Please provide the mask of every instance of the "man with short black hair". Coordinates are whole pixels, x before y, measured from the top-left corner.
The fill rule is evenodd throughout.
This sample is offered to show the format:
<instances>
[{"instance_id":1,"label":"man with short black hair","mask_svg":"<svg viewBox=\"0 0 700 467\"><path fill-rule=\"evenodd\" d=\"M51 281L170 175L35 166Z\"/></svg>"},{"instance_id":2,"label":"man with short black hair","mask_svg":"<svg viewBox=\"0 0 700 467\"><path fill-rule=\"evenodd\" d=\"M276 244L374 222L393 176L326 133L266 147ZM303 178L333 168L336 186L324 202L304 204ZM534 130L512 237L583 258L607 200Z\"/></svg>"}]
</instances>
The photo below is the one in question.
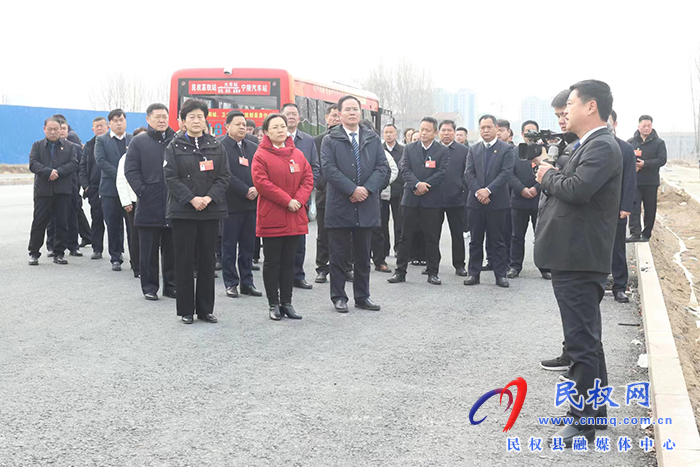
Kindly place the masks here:
<instances>
[{"instance_id":1,"label":"man with short black hair","mask_svg":"<svg viewBox=\"0 0 700 467\"><path fill-rule=\"evenodd\" d=\"M90 206L91 218L92 222L90 231L93 253L90 259L101 259L104 245L104 234L105 228L101 200L99 193L99 189L101 172L96 163L94 153L96 138L108 132L108 127L107 120L103 117L96 117L92 123L92 130L95 136L86 143L84 147L83 154L80 164L79 179L80 183L83 188L83 197L88 199Z\"/></svg>"},{"instance_id":2,"label":"man with short black hair","mask_svg":"<svg viewBox=\"0 0 700 467\"><path fill-rule=\"evenodd\" d=\"M405 182L404 192L401 203L403 208L403 221L398 250L395 274L388 280L389 284L405 282L410 254L416 231L422 231L424 235L427 260L427 283L434 285L442 285L438 275L441 256L439 244L443 221L442 212L443 202L441 186L444 182L449 163L450 154L447 147L434 141L438 130L438 121L432 117L423 117L419 129L420 141L407 145L400 163L400 171Z\"/></svg>"},{"instance_id":3,"label":"man with short black hair","mask_svg":"<svg viewBox=\"0 0 700 467\"><path fill-rule=\"evenodd\" d=\"M479 118L480 133L483 141L470 148L464 174L464 181L469 190L467 201L471 233L470 237L468 275L464 284L469 286L479 284L483 258L484 236L488 236L487 253L492 263L497 286L506 288L510 286L507 279L506 226L508 213L511 206L508 185L513 169L515 156L513 147L497 138L497 120L493 115L487 114Z\"/></svg>"},{"instance_id":4,"label":"man with short black hair","mask_svg":"<svg viewBox=\"0 0 700 467\"><path fill-rule=\"evenodd\" d=\"M238 288L240 284L240 294L259 297L263 294L255 288L253 278L253 257L255 245L257 202L258 193L253 184L251 169L253 158L258 146L246 137L246 121L243 112L233 110L227 114L226 121L227 134L217 138L223 145L227 158L231 175L226 193L228 216L222 220L222 271L227 296L234 298L239 296Z\"/></svg>"},{"instance_id":5,"label":"man with short black hair","mask_svg":"<svg viewBox=\"0 0 700 467\"><path fill-rule=\"evenodd\" d=\"M399 175L391 185L391 196L389 205L394 227L394 240L393 242L395 255L398 249L398 243L400 238L402 218L401 213L401 200L403 192L404 182L399 170ZM384 141L383 146L385 150L389 152L398 166L399 166L405 148L406 147L398 142L398 131L395 125L390 123L385 126L383 130ZM387 228L384 233L386 240L386 245L385 256L389 256L391 242L389 241L388 218L387 212L386 221Z\"/></svg>"},{"instance_id":6,"label":"man with short black hair","mask_svg":"<svg viewBox=\"0 0 700 467\"><path fill-rule=\"evenodd\" d=\"M497 119L497 138L505 143L509 143L512 137L510 125L510 121L503 119Z\"/></svg>"},{"instance_id":7,"label":"man with short black hair","mask_svg":"<svg viewBox=\"0 0 700 467\"><path fill-rule=\"evenodd\" d=\"M49 221L53 218L55 230L55 242L53 246L54 263L63 265L67 264L64 254L68 241L68 227L69 217L73 211L71 207L73 188L72 176L79 169L76 145L61 138L61 121L54 117L49 117L44 123L45 139L35 142L32 146L29 158L29 169L35 174L34 191L34 211L29 244L29 265L38 265L38 260L41 254L40 250L44 242L44 237Z\"/></svg>"},{"instance_id":8,"label":"man with short black hair","mask_svg":"<svg viewBox=\"0 0 700 467\"><path fill-rule=\"evenodd\" d=\"M589 403L584 402L595 388L608 386L607 372L602 340L602 324L599 304L604 295L604 285L611 268L614 238L619 216L622 173L622 154L606 124L612 109L613 97L607 83L595 80L586 80L572 85L566 109L568 130L574 132L580 138L569 160L561 171L546 162L540 162L536 179L547 194L540 211L537 226L534 259L538 267L551 269L553 290L560 309L567 351L572 361L568 378L576 384L572 401L580 401L581 406L572 404L569 411L575 423L563 427L553 437L560 438L564 445L571 446L575 437L584 436L591 442L595 437L595 425L578 423L581 418L607 417L605 404L597 410Z\"/></svg>"},{"instance_id":9,"label":"man with short black hair","mask_svg":"<svg viewBox=\"0 0 700 467\"><path fill-rule=\"evenodd\" d=\"M126 152L133 136L126 132L127 123L124 111L120 109L114 109L109 113L108 117L110 132L97 138L95 144L95 160L102 173L99 190L101 198L103 211L107 228L109 253L113 271L121 271L122 257L124 250L124 228L127 227L127 238L130 238L130 230L126 216L126 212L123 208L117 192L116 180L119 161ZM132 269L139 269L136 265L132 263Z\"/></svg>"},{"instance_id":10,"label":"man with short black hair","mask_svg":"<svg viewBox=\"0 0 700 467\"><path fill-rule=\"evenodd\" d=\"M312 136L298 129L301 118L297 104L291 103L283 104L280 114L286 117L289 136L292 137L294 144L304 155L306 159L311 166L314 178L314 186L316 185L319 175L319 159L315 141ZM301 235L295 258L294 287L305 289L311 289L313 286L305 279L304 265L306 249L306 235Z\"/></svg>"},{"instance_id":11,"label":"man with short black hair","mask_svg":"<svg viewBox=\"0 0 700 467\"><path fill-rule=\"evenodd\" d=\"M134 137L126 153L124 164L124 174L131 188L138 197L136 205L133 224L139 235L139 269L142 292L146 300L157 300L160 286L159 277L159 255L162 263L163 286L162 291L163 296L176 298L174 263L175 252L171 225L166 216L167 194L163 169L166 148L176 134L168 125L168 109L163 103L150 104L146 111L147 131Z\"/></svg>"},{"instance_id":12,"label":"man with short black hair","mask_svg":"<svg viewBox=\"0 0 700 467\"><path fill-rule=\"evenodd\" d=\"M642 115L639 119L639 126L633 137L627 141L632 145L636 155L636 175L637 183L635 204L630 219L630 235L627 239L628 242L648 242L654 226L657 206L657 194L660 183L659 169L667 163L667 151L665 143L658 135L653 128L653 118L648 115ZM644 225L642 229L641 215L642 203L644 207Z\"/></svg>"},{"instance_id":13,"label":"man with short black hair","mask_svg":"<svg viewBox=\"0 0 700 467\"><path fill-rule=\"evenodd\" d=\"M462 127L458 127L455 131L455 140L459 143L469 148L468 134L468 130L466 128Z\"/></svg>"}]
</instances>

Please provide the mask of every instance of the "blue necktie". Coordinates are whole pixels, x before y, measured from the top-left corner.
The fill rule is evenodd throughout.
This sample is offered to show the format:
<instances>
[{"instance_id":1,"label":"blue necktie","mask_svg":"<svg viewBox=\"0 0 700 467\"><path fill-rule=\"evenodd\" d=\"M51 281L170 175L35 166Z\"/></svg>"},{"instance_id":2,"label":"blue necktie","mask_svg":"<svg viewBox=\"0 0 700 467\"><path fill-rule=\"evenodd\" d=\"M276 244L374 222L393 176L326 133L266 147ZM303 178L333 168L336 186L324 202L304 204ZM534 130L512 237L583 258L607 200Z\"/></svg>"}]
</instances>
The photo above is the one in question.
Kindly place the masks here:
<instances>
[{"instance_id":1,"label":"blue necktie","mask_svg":"<svg viewBox=\"0 0 700 467\"><path fill-rule=\"evenodd\" d=\"M489 153L490 149L489 145L485 143L484 144L485 149L484 152L485 171L484 175L488 174L490 164L491 160L491 154Z\"/></svg>"},{"instance_id":2,"label":"blue necktie","mask_svg":"<svg viewBox=\"0 0 700 467\"><path fill-rule=\"evenodd\" d=\"M580 141L578 141L574 144L572 152L579 148L581 145Z\"/></svg>"},{"instance_id":3,"label":"blue necktie","mask_svg":"<svg viewBox=\"0 0 700 467\"><path fill-rule=\"evenodd\" d=\"M361 175L361 168L360 153L359 146L356 139L356 133L352 132L354 133L350 133L352 140L353 153L355 157L356 162L357 178L357 184L360 185Z\"/></svg>"}]
</instances>

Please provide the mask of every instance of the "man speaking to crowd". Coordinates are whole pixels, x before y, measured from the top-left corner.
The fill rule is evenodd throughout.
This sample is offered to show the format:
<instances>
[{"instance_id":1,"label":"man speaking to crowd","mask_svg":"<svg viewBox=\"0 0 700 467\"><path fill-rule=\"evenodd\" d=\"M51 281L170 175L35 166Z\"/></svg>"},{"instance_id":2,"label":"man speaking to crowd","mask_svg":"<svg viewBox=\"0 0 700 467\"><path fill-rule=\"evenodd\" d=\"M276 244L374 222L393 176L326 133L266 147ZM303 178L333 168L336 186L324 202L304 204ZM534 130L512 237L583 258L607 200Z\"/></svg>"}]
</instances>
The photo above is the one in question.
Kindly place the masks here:
<instances>
[{"instance_id":1,"label":"man speaking to crowd","mask_svg":"<svg viewBox=\"0 0 700 467\"><path fill-rule=\"evenodd\" d=\"M580 417L606 416L605 405L599 412L583 402L588 398L587 391L594 388L595 380L600 378L600 388L608 385L605 359L601 339L601 316L599 304L604 294L604 285L611 268L613 244L619 213L622 173L622 156L619 146L605 124L612 110L613 99L609 86L601 81L587 80L571 85L567 106L568 130L574 132L580 138L569 161L560 172L547 163L541 163L537 173L537 180L548 195L541 208L537 229L534 256L537 267L551 269L553 289L560 309L566 346L572 361L569 378L574 381L577 394L571 399L581 403L571 406L570 413L577 422ZM554 436L561 437L567 446L571 446L574 436L584 436L591 442L595 436L595 426L574 424L562 427Z\"/></svg>"}]
</instances>

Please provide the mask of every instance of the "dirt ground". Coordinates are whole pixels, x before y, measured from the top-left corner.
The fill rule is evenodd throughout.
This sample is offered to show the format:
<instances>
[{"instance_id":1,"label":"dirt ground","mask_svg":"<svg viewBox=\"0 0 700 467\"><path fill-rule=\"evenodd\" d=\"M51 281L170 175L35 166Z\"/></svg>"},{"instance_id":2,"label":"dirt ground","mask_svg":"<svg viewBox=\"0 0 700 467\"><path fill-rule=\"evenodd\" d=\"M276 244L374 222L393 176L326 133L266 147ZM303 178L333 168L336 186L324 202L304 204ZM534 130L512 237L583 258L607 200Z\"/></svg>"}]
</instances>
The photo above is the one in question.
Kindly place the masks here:
<instances>
[{"instance_id":1,"label":"dirt ground","mask_svg":"<svg viewBox=\"0 0 700 467\"><path fill-rule=\"evenodd\" d=\"M688 250L679 255L683 265L693 276L695 294L700 295L700 210L700 206L683 191L678 192L666 185L662 185L659 194L657 220L650 243L668 312L683 371L696 419L696 423L700 428L700 342L700 309L695 302L691 306L691 286L682 268L676 263L680 249L679 236Z\"/></svg>"},{"instance_id":2,"label":"dirt ground","mask_svg":"<svg viewBox=\"0 0 700 467\"><path fill-rule=\"evenodd\" d=\"M29 169L28 164L0 164L0 174L19 174L30 173Z\"/></svg>"}]
</instances>

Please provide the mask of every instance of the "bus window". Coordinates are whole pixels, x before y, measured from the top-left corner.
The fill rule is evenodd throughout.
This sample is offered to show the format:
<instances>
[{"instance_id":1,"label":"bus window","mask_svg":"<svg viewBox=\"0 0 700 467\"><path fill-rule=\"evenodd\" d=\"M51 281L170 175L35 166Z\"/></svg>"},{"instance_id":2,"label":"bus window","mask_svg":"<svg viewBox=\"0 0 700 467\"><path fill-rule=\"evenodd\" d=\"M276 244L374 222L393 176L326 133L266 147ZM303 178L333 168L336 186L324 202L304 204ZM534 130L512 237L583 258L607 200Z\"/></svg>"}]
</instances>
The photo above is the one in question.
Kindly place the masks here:
<instances>
[{"instance_id":1,"label":"bus window","mask_svg":"<svg viewBox=\"0 0 700 467\"><path fill-rule=\"evenodd\" d=\"M322 102L315 99L309 99L309 113L311 126L311 130L310 134L314 136L318 135L321 132L319 126L319 103Z\"/></svg>"},{"instance_id":2,"label":"bus window","mask_svg":"<svg viewBox=\"0 0 700 467\"><path fill-rule=\"evenodd\" d=\"M307 98L300 96L295 96L295 102L299 109L300 118L300 122L298 128L302 131L311 134L312 130L309 115L309 103Z\"/></svg>"}]
</instances>

